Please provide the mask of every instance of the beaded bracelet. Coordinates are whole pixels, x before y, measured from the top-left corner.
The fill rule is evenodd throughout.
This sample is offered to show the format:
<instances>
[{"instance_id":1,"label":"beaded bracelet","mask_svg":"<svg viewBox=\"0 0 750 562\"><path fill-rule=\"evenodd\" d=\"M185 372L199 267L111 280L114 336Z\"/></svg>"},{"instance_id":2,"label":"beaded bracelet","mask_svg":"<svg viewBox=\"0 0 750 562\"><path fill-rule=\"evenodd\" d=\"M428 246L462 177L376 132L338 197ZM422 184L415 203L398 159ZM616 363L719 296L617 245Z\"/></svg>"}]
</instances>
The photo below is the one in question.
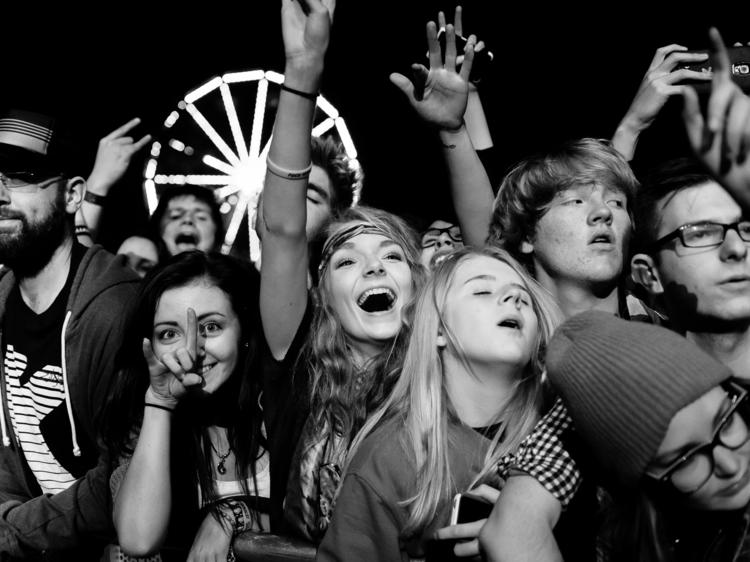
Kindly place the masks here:
<instances>
[{"instance_id":1,"label":"beaded bracelet","mask_svg":"<svg viewBox=\"0 0 750 562\"><path fill-rule=\"evenodd\" d=\"M234 535L238 534L252 527L252 517L249 507L243 501L234 499L228 499L223 501L224 505L223 513L225 518L231 527Z\"/></svg>"},{"instance_id":2,"label":"beaded bracelet","mask_svg":"<svg viewBox=\"0 0 750 562\"><path fill-rule=\"evenodd\" d=\"M267 170L277 176L286 179L293 180L306 179L309 177L312 167L312 163L303 169L297 170L292 170L284 168L274 163L269 156L266 160L267 164Z\"/></svg>"},{"instance_id":3,"label":"beaded bracelet","mask_svg":"<svg viewBox=\"0 0 750 562\"><path fill-rule=\"evenodd\" d=\"M312 93L306 92L292 88L283 83L280 85L280 89L299 96L315 102L317 100L318 94L316 93Z\"/></svg>"}]
</instances>

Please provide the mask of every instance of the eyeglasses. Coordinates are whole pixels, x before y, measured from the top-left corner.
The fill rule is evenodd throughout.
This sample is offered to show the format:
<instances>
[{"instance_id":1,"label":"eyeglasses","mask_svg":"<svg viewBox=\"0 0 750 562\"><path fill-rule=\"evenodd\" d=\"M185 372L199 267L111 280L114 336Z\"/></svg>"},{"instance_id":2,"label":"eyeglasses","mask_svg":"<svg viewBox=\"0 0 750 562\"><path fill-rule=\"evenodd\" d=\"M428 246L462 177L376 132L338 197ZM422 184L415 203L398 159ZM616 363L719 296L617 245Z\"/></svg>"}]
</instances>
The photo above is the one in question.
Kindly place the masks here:
<instances>
[{"instance_id":1,"label":"eyeglasses","mask_svg":"<svg viewBox=\"0 0 750 562\"><path fill-rule=\"evenodd\" d=\"M421 245L423 249L426 249L436 245L440 236L446 232L451 240L456 243L463 243L460 227L455 225L444 228L431 228L425 231L422 235L422 241Z\"/></svg>"},{"instance_id":2,"label":"eyeglasses","mask_svg":"<svg viewBox=\"0 0 750 562\"><path fill-rule=\"evenodd\" d=\"M675 460L659 474L646 473L649 477L662 483L670 483L679 491L686 494L692 494L702 487L711 477L715 469L714 449L720 445L731 450L738 449L750 440L750 430L737 410L746 400L749 392L738 385L730 383L727 388L731 402L722 417L712 437L710 442L695 447Z\"/></svg>"},{"instance_id":3,"label":"eyeglasses","mask_svg":"<svg viewBox=\"0 0 750 562\"><path fill-rule=\"evenodd\" d=\"M8 190L15 192L34 192L40 189L46 188L48 186L64 177L62 173L44 173L29 171L15 171L13 172L0 172L0 183Z\"/></svg>"},{"instance_id":4,"label":"eyeglasses","mask_svg":"<svg viewBox=\"0 0 750 562\"><path fill-rule=\"evenodd\" d=\"M743 241L750 242L750 221L738 221L738 222L727 224L712 222L689 223L682 226L652 243L652 247L658 247L675 238L679 238L684 246L690 248L697 248L717 246L723 243L728 230L735 230Z\"/></svg>"}]
</instances>

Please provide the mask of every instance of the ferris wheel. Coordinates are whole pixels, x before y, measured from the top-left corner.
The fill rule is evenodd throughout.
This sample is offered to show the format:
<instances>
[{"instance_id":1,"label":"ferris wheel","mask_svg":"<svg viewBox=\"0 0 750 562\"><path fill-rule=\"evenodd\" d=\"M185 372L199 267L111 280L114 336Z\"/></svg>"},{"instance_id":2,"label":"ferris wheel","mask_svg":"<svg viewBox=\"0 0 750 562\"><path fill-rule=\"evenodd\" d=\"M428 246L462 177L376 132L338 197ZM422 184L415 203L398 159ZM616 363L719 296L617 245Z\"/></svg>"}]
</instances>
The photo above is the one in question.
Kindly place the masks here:
<instances>
[{"instance_id":1,"label":"ferris wheel","mask_svg":"<svg viewBox=\"0 0 750 562\"><path fill-rule=\"evenodd\" d=\"M256 262L260 254L259 241L253 227L259 195L262 191L275 114L283 75L274 71L251 70L215 76L187 93L165 119L160 136L152 144L145 166L143 187L149 214L155 211L161 192L170 185L197 185L212 189L219 203L226 233L221 252L226 253L246 246L251 260ZM358 201L362 176L356 150L344 120L334 106L323 96L319 94L312 131L314 136L331 135L343 145L351 167L357 171L358 184L354 186L354 203Z\"/></svg>"}]
</instances>

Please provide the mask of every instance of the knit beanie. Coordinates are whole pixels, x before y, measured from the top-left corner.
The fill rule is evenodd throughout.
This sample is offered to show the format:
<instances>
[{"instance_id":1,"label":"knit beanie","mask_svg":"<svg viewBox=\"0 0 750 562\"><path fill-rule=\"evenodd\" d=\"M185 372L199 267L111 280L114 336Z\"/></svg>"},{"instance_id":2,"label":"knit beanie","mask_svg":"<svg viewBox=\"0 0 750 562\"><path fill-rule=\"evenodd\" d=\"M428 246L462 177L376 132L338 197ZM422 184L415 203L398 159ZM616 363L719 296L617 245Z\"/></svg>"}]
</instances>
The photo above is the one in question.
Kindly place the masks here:
<instances>
[{"instance_id":1,"label":"knit beanie","mask_svg":"<svg viewBox=\"0 0 750 562\"><path fill-rule=\"evenodd\" d=\"M680 335L658 326L624 320L600 311L589 311L573 317L558 328L549 345L546 360L549 379L566 404L577 432L582 439L601 478L607 483L626 489L636 488L648 465L656 453L675 414L732 375L729 369Z\"/></svg>"}]
</instances>

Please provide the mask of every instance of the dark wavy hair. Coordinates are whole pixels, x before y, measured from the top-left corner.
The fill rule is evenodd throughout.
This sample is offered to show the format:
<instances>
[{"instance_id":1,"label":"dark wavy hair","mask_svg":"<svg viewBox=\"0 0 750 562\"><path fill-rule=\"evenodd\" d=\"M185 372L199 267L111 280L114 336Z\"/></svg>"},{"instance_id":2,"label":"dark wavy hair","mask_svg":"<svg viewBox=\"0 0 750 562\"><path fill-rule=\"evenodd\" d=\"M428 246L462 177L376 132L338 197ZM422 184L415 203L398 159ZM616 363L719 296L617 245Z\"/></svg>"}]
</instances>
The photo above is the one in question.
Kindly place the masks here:
<instances>
[{"instance_id":1,"label":"dark wavy hair","mask_svg":"<svg viewBox=\"0 0 750 562\"><path fill-rule=\"evenodd\" d=\"M330 137L313 137L311 139L311 158L312 164L319 166L325 171L331 181L332 188L330 205L331 209L331 215L335 217L348 208L352 206L357 184L361 179L356 170L350 167L348 158L342 145Z\"/></svg>"},{"instance_id":2,"label":"dark wavy hair","mask_svg":"<svg viewBox=\"0 0 750 562\"><path fill-rule=\"evenodd\" d=\"M235 370L220 388L212 396L214 413L220 416L227 428L227 437L236 459L236 471L241 481L245 495L249 495L245 482L249 476L255 481L255 464L267 447L262 432L262 413L258 404L261 386L258 375L259 353L259 275L250 264L229 256L194 250L178 254L150 272L143 281L126 328L124 339L116 357L118 376L102 423L102 437L113 462L131 455L133 451L133 439L139 430L143 414L144 396L149 385L149 372L142 350L142 340L152 336L155 312L162 294L169 289L187 286L200 281L219 288L227 295L241 325L240 352ZM172 465L179 470L189 466L192 470L173 471L172 478L185 480L200 487L201 496L207 504L216 501L210 452L211 443L207 429L207 414L204 410L205 404L186 395L176 407L172 438L172 456L180 460Z\"/></svg>"}]
</instances>

